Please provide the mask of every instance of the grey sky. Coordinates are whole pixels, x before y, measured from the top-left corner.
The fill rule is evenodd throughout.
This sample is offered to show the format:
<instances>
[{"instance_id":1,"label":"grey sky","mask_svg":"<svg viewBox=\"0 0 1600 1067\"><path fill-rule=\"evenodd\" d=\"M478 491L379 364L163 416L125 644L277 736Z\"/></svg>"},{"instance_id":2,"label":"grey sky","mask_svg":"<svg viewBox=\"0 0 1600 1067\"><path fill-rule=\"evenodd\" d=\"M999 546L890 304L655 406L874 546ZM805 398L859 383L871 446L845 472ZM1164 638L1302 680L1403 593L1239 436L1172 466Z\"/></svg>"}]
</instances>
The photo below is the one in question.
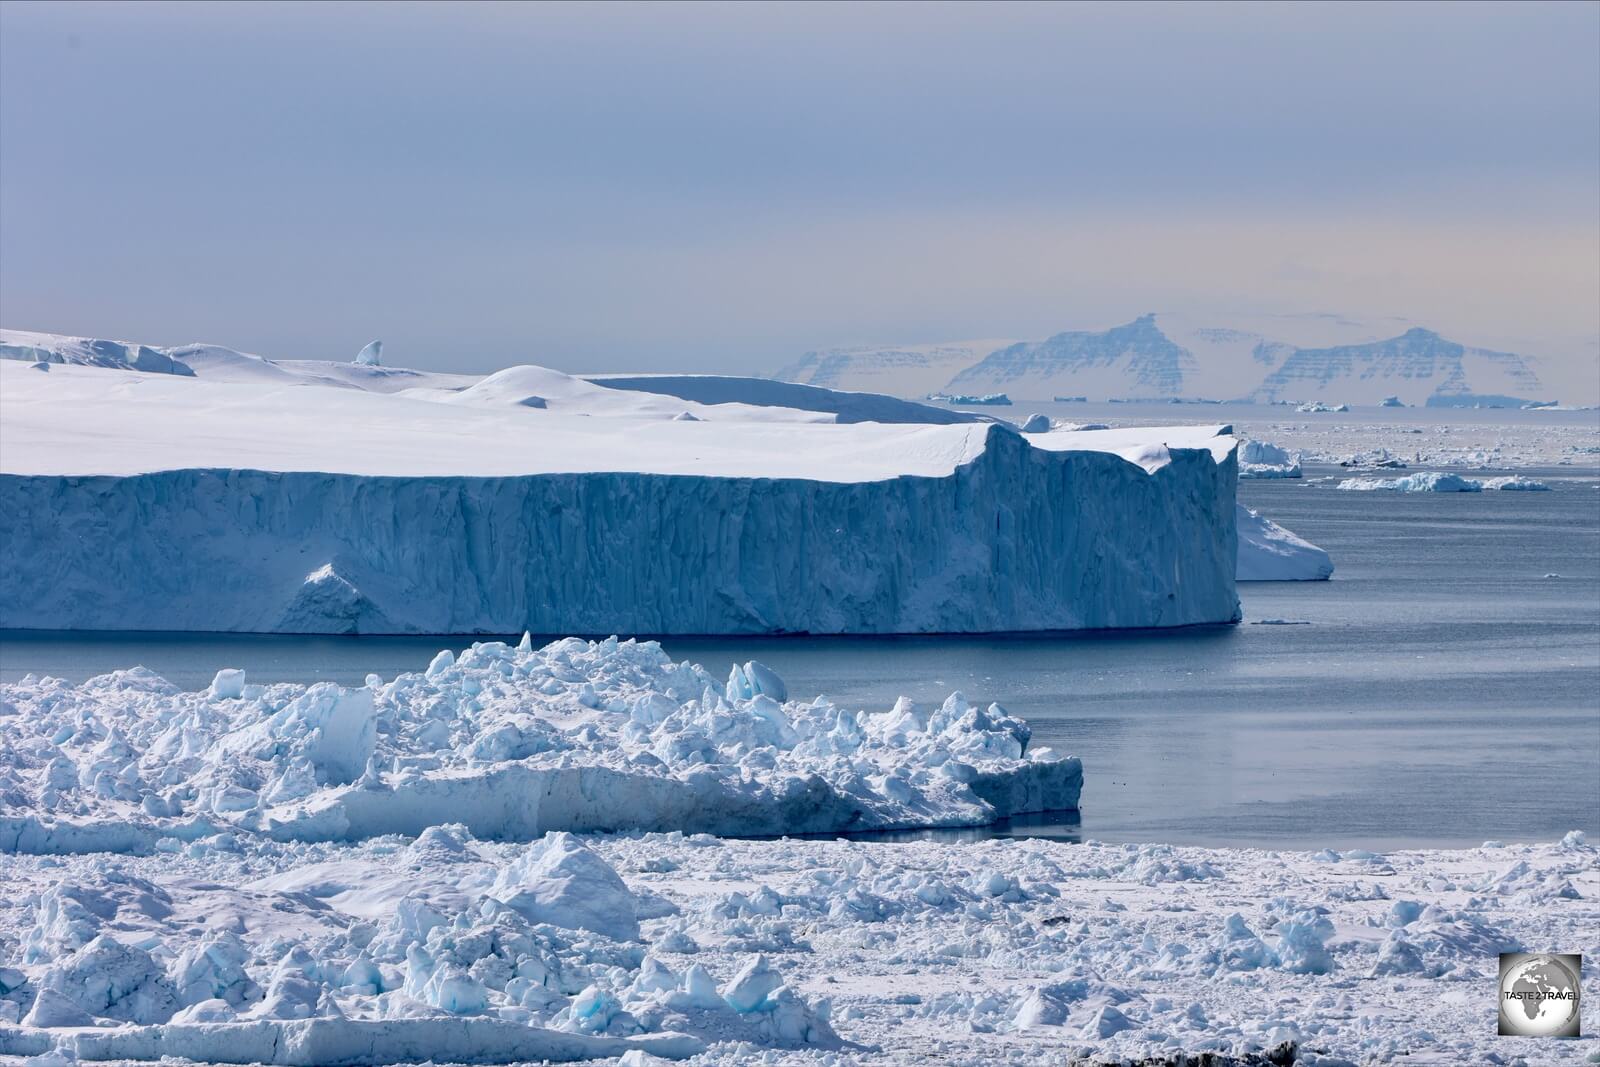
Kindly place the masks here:
<instances>
[{"instance_id":1,"label":"grey sky","mask_svg":"<svg viewBox=\"0 0 1600 1067\"><path fill-rule=\"evenodd\" d=\"M768 370L806 349L843 343L1043 335L1065 328L1109 325L1143 311L1308 311L1407 316L1469 342L1512 344L1585 367L1600 333L1600 5L985 6L42 5L0 4L0 319L5 326L173 343L203 339L280 357L347 358L375 335L395 363L472 370L533 361L568 369Z\"/></svg>"}]
</instances>

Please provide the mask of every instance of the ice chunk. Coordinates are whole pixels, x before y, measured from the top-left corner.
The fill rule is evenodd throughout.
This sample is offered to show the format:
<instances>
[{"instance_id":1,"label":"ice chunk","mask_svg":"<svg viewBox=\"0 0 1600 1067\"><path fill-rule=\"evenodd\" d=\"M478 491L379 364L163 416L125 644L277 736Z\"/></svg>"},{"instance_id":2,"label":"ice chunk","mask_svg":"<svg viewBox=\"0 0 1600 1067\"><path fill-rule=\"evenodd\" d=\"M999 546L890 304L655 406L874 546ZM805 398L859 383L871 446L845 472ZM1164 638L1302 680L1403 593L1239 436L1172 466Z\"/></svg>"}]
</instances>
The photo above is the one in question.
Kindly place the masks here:
<instances>
[{"instance_id":1,"label":"ice chunk","mask_svg":"<svg viewBox=\"0 0 1600 1067\"><path fill-rule=\"evenodd\" d=\"M22 1021L25 1026L43 1028L92 1026L96 1020L68 995L52 987L46 986L40 990L31 1008Z\"/></svg>"},{"instance_id":2,"label":"ice chunk","mask_svg":"<svg viewBox=\"0 0 1600 1067\"><path fill-rule=\"evenodd\" d=\"M222 669L217 672L209 689L209 695L213 700L236 699L242 697L246 679L245 671L237 669Z\"/></svg>"},{"instance_id":3,"label":"ice chunk","mask_svg":"<svg viewBox=\"0 0 1600 1067\"><path fill-rule=\"evenodd\" d=\"M1100 1007L1093 1017L1083 1027L1083 1036L1087 1038L1104 1039L1126 1030L1134 1029L1135 1025L1123 1012L1113 1005L1106 1004Z\"/></svg>"},{"instance_id":4,"label":"ice chunk","mask_svg":"<svg viewBox=\"0 0 1600 1067\"><path fill-rule=\"evenodd\" d=\"M1227 918L1224 929L1214 941L1213 953L1219 974L1230 971L1246 971L1278 966L1279 958L1247 925L1241 915L1234 913Z\"/></svg>"},{"instance_id":5,"label":"ice chunk","mask_svg":"<svg viewBox=\"0 0 1600 1067\"><path fill-rule=\"evenodd\" d=\"M499 875L490 894L531 921L572 929L586 929L620 940L638 940L639 928L635 900L613 868L569 832L553 833L531 846Z\"/></svg>"},{"instance_id":6,"label":"ice chunk","mask_svg":"<svg viewBox=\"0 0 1600 1067\"><path fill-rule=\"evenodd\" d=\"M1409 975L1424 973L1427 969L1421 951L1408 940L1402 931L1396 930L1380 947L1378 957L1369 973L1373 977Z\"/></svg>"},{"instance_id":7,"label":"ice chunk","mask_svg":"<svg viewBox=\"0 0 1600 1067\"><path fill-rule=\"evenodd\" d=\"M172 979L179 1003L190 1006L213 1000L220 1000L235 1008L262 998L262 991L244 969L251 953L232 931L223 931L186 949L173 964Z\"/></svg>"},{"instance_id":8,"label":"ice chunk","mask_svg":"<svg viewBox=\"0 0 1600 1067\"><path fill-rule=\"evenodd\" d=\"M1013 1016L1013 1025L1020 1030L1043 1026L1059 1026L1066 1023L1070 1015L1072 998L1065 995L1065 986L1040 986L1031 990Z\"/></svg>"},{"instance_id":9,"label":"ice chunk","mask_svg":"<svg viewBox=\"0 0 1600 1067\"><path fill-rule=\"evenodd\" d=\"M160 967L146 951L102 934L64 960L49 969L40 984L61 993L80 1008L93 1015L140 1023L154 1023L167 1021L179 1006L173 988Z\"/></svg>"},{"instance_id":10,"label":"ice chunk","mask_svg":"<svg viewBox=\"0 0 1600 1067\"><path fill-rule=\"evenodd\" d=\"M748 661L741 667L736 664L732 667L724 693L728 701L748 700L758 695L765 695L780 703L788 700L787 687L775 671L758 661Z\"/></svg>"},{"instance_id":11,"label":"ice chunk","mask_svg":"<svg viewBox=\"0 0 1600 1067\"><path fill-rule=\"evenodd\" d=\"M730 983L723 995L728 1005L738 1012L747 1013L762 1010L769 995L783 985L783 977L763 956L759 954L745 965Z\"/></svg>"},{"instance_id":12,"label":"ice chunk","mask_svg":"<svg viewBox=\"0 0 1600 1067\"><path fill-rule=\"evenodd\" d=\"M1306 974L1326 974L1333 970L1334 962L1324 944L1334 931L1334 926L1325 916L1315 911L1302 911L1279 923L1276 932L1279 937L1277 952L1282 967L1292 972Z\"/></svg>"},{"instance_id":13,"label":"ice chunk","mask_svg":"<svg viewBox=\"0 0 1600 1067\"><path fill-rule=\"evenodd\" d=\"M383 343L379 340L373 340L363 347L354 359L355 364L365 366L380 366Z\"/></svg>"}]
</instances>

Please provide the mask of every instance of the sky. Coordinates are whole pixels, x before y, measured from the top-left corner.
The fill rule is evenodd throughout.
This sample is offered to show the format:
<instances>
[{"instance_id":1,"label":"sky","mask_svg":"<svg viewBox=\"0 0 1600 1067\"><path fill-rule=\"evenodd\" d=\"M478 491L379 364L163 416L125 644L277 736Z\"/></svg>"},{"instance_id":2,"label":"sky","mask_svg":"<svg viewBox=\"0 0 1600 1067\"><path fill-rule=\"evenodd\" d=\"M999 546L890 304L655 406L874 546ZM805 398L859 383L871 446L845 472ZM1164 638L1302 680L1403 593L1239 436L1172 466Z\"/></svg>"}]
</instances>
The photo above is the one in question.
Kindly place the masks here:
<instances>
[{"instance_id":1,"label":"sky","mask_svg":"<svg viewBox=\"0 0 1600 1067\"><path fill-rule=\"evenodd\" d=\"M379 336L389 363L473 371L532 361L566 370L770 371L810 348L1046 335L1068 328L1104 328L1151 310L1213 315L1331 311L1420 322L1463 342L1511 347L1586 376L1600 351L1600 4L978 5L32 4L0 3L0 325L168 345L202 340L275 357L345 359Z\"/></svg>"}]
</instances>

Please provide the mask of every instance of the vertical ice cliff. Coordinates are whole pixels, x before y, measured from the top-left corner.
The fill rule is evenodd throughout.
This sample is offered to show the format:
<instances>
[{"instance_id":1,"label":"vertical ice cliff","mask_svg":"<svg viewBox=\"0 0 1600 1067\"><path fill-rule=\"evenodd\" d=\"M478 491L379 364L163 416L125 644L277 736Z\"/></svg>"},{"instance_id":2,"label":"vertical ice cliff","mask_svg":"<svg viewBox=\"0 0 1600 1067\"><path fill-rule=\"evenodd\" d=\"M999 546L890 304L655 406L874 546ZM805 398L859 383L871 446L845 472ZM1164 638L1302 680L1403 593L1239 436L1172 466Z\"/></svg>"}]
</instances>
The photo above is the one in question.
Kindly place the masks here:
<instances>
[{"instance_id":1,"label":"vertical ice cliff","mask_svg":"<svg viewBox=\"0 0 1600 1067\"><path fill-rule=\"evenodd\" d=\"M968 632L1170 626L1233 621L1240 613L1234 588L1236 462L1207 448L1161 448L1161 461L1142 466L1111 452L1033 447L1030 439L993 426L977 456L944 477L906 476L863 482L593 472L502 477L397 477L248 470L167 470L121 477L0 474L0 627L350 633L834 633Z\"/></svg>"}]
</instances>

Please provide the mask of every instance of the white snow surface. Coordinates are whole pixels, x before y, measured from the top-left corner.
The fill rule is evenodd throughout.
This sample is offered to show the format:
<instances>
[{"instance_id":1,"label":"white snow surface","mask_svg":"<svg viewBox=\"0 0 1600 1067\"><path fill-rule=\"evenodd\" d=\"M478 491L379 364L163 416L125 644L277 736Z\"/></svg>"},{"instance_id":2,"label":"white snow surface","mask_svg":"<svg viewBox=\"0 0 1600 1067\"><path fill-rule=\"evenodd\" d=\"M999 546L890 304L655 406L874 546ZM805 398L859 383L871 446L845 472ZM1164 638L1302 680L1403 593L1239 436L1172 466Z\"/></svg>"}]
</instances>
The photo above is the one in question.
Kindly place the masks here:
<instances>
[{"instance_id":1,"label":"white snow surface","mask_svg":"<svg viewBox=\"0 0 1600 1067\"><path fill-rule=\"evenodd\" d=\"M1242 504L1237 504L1238 553L1236 577L1238 581L1300 581L1323 580L1331 578L1334 566L1327 552Z\"/></svg>"},{"instance_id":2,"label":"white snow surface","mask_svg":"<svg viewBox=\"0 0 1600 1067\"><path fill-rule=\"evenodd\" d=\"M475 381L360 364L294 364L192 345L198 371L188 376L63 363L42 374L21 360L0 360L0 554L6 580L0 627L342 633L542 633L959 632L1170 626L1234 620L1233 436L1220 425L1026 434L993 422L834 421L861 416L919 420L926 407L844 393L812 410L771 406L798 388L765 381L740 404L740 379L684 379L711 402L594 383L540 367L515 367Z\"/></svg>"},{"instance_id":3,"label":"white snow surface","mask_svg":"<svg viewBox=\"0 0 1600 1067\"><path fill-rule=\"evenodd\" d=\"M672 662L655 642L568 640L537 649L494 642L436 656L426 670L348 690L332 684L254 686L237 670L223 670L205 692L183 692L141 667L75 684L30 676L0 689L0 852L148 851L167 836L188 840L221 833L281 840L352 840L390 833L417 834L445 815L482 838L527 840L552 830L667 830L757 834L985 824L1010 814L1076 808L1083 773L1079 760L1029 748L1029 728L996 705L973 707L957 692L936 708L905 701L869 712L839 707L825 699L790 700L781 678L759 662L736 666L723 683L693 664Z\"/></svg>"},{"instance_id":4,"label":"white snow surface","mask_svg":"<svg viewBox=\"0 0 1600 1067\"><path fill-rule=\"evenodd\" d=\"M676 833L548 838L529 844L482 841L440 812L440 823L417 836L322 844L217 835L186 842L168 837L151 855L14 856L0 870L0 1057L69 1053L82 1060L176 1057L212 1062L367 1064L417 1061L495 1063L626 1056L625 1064L687 1057L701 1066L743 1064L1140 1062L1185 1053L1252 1062L1293 1042L1302 1064L1503 1062L1506 1044L1483 1019L1494 1010L1498 951L1552 947L1600 952L1600 863L1578 832L1559 843L1391 853L1287 852L1004 839L978 842L739 841ZM1531 1063L1579 1063L1594 1041L1542 1042L1517 1051ZM583 922L592 905L631 912L632 926L598 932ZM505 902L515 891L571 903L533 916ZM1600 1013L1587 997L1582 1026L1592 1034Z\"/></svg>"}]
</instances>

